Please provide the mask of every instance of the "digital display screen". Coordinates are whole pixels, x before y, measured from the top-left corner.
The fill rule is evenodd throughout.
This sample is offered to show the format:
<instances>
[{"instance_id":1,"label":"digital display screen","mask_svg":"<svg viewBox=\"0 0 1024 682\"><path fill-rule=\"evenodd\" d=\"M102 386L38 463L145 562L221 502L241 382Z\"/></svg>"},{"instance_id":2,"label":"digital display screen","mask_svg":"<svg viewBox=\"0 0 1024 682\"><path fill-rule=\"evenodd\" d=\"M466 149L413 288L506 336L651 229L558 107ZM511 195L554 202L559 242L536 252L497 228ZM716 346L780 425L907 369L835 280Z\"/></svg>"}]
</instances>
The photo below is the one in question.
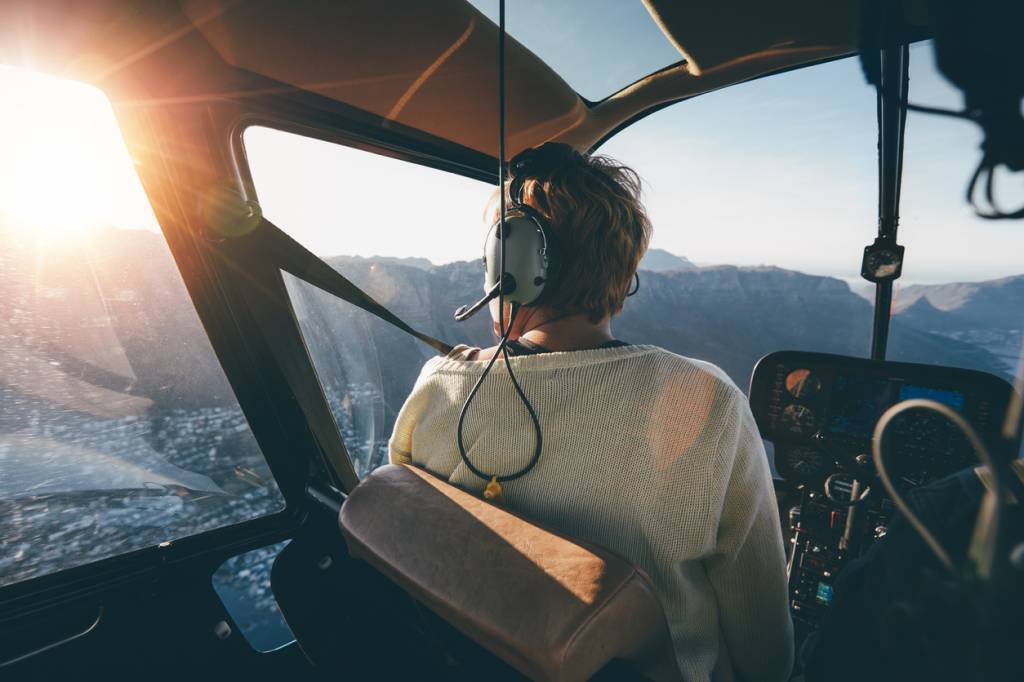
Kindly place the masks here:
<instances>
[{"instance_id":1,"label":"digital display screen","mask_svg":"<svg viewBox=\"0 0 1024 682\"><path fill-rule=\"evenodd\" d=\"M817 587L815 599L817 603L826 606L830 605L833 597L833 590L832 586L820 581Z\"/></svg>"},{"instance_id":2,"label":"digital display screen","mask_svg":"<svg viewBox=\"0 0 1024 682\"><path fill-rule=\"evenodd\" d=\"M924 387L909 385L901 385L899 392L899 401L914 399L930 399L957 410L963 409L965 399L964 394L960 392Z\"/></svg>"},{"instance_id":3,"label":"digital display screen","mask_svg":"<svg viewBox=\"0 0 1024 682\"><path fill-rule=\"evenodd\" d=\"M882 379L864 379L840 375L837 379L834 387L833 410L829 420L829 432L859 436L869 436L881 414L892 404L893 385Z\"/></svg>"},{"instance_id":4,"label":"digital display screen","mask_svg":"<svg viewBox=\"0 0 1024 682\"><path fill-rule=\"evenodd\" d=\"M841 374L836 380L828 423L828 429L831 433L863 437L870 437L879 418L886 409L901 401L920 398L933 400L959 411L963 410L966 396L961 392L908 384L901 384L884 379L853 377Z\"/></svg>"}]
</instances>

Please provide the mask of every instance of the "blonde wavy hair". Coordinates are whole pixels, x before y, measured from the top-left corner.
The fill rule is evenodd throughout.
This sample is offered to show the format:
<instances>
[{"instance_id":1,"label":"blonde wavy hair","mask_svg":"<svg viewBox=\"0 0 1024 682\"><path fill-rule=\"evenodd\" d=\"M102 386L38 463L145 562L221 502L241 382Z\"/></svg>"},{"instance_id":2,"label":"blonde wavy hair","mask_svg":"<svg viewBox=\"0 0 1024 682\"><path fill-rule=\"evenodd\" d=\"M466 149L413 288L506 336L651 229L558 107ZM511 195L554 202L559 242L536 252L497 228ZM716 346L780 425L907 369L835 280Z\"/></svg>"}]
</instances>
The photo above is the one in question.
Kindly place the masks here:
<instances>
[{"instance_id":1,"label":"blonde wavy hair","mask_svg":"<svg viewBox=\"0 0 1024 682\"><path fill-rule=\"evenodd\" d=\"M635 171L607 156L583 154L564 144L549 143L518 155L510 163L510 171L516 177L522 178L522 201L545 217L550 237L554 238L560 264L554 289L545 293L544 305L566 312L587 314L592 322L597 322L621 311L640 261L648 247L652 232L652 225L641 202L641 179ZM497 220L499 208L497 189L487 207L491 220ZM505 182L506 201L511 208L510 182Z\"/></svg>"}]
</instances>

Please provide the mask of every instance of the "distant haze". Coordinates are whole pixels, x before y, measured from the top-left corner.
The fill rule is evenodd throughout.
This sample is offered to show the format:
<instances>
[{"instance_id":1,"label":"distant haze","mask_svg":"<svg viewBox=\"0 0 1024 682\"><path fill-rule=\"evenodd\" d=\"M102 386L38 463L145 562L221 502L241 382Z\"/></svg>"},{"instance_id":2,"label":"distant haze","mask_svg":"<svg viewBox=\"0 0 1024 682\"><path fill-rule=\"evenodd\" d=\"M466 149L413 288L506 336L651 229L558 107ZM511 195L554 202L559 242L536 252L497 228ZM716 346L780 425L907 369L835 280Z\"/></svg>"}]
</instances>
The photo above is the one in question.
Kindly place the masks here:
<instances>
[{"instance_id":1,"label":"distant haze","mask_svg":"<svg viewBox=\"0 0 1024 682\"><path fill-rule=\"evenodd\" d=\"M684 269L688 269L696 267L692 262L685 258L671 253L662 249L650 248L646 253L641 261L640 266L640 270L657 271L666 271Z\"/></svg>"}]
</instances>

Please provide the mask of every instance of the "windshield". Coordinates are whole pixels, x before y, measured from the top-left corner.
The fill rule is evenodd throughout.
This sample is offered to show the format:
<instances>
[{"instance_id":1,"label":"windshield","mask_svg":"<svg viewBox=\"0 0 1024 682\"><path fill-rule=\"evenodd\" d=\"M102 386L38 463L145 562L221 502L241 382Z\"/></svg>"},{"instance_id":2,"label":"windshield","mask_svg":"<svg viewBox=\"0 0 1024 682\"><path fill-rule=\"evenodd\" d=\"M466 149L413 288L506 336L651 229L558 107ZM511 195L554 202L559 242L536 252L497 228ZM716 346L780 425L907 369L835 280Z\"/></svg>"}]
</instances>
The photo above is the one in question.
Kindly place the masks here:
<instances>
[{"instance_id":1,"label":"windshield","mask_svg":"<svg viewBox=\"0 0 1024 682\"><path fill-rule=\"evenodd\" d=\"M647 200L656 228L652 247L685 256L701 268L695 278L710 276L715 264L741 265L735 272L751 300L772 288L771 281L787 281L758 309L722 304L719 331L707 356L722 364L739 381L760 352L789 348L868 356L871 321L863 316L873 303L874 287L859 276L863 249L877 234L877 128L874 90L865 83L858 58L850 58L762 79L699 97L650 115L617 135L599 150L634 165L646 182ZM979 130L968 122L911 113L908 119L899 241L907 246L903 278L896 283L888 359L966 367L1010 377L1017 359L1024 297L1015 295L1024 285L1020 255L1024 250L1024 233L1017 225L993 223L976 218L962 196L978 156ZM910 97L915 101L957 109L963 105L959 94L935 69L930 42L911 49ZM719 341L746 329L753 346L735 366L729 362L728 348L738 340ZM725 293L708 291L709 305ZM762 320L759 328L748 327L746 320Z\"/></svg>"},{"instance_id":2,"label":"windshield","mask_svg":"<svg viewBox=\"0 0 1024 682\"><path fill-rule=\"evenodd\" d=\"M641 263L640 289L613 323L615 336L629 343L649 343L721 366L745 390L755 363L765 354L785 348L867 357L872 330L872 290L859 276L862 249L877 236L876 92L865 83L858 60L845 59L727 88L654 113L621 132L599 150L638 170L644 182L644 200L655 226L652 247ZM255 184L266 215L417 328L451 343L492 344L495 339L483 314L462 325L452 320L453 310L480 297L483 274L479 259L485 228L483 211L492 190L484 183L339 145L264 128L252 128L244 136ZM361 476L384 461L390 428L421 367L434 352L394 328L321 291L289 277L292 302L331 405ZM892 358L974 368L1005 375L1007 367L986 344L958 333L940 333L898 313L890 346ZM955 248L940 239L929 248L955 267L930 271L952 282L983 264L992 275L1015 273L1012 255L1020 252L1020 234L1003 230L1003 262L963 247L970 234L958 237ZM922 196L911 179L905 189L907 278L926 277L926 248L916 261L915 244L928 239L909 217ZM944 211L927 218L952 234L965 210L950 194ZM914 128L908 133L907 174L932 172L917 164ZM969 172L970 161L935 150L947 165Z\"/></svg>"},{"instance_id":3,"label":"windshield","mask_svg":"<svg viewBox=\"0 0 1024 682\"><path fill-rule=\"evenodd\" d=\"M1024 326L1024 229L1019 221L991 221L977 217L964 198L967 182L980 158L981 129L969 121L912 112L908 113L899 240L907 247L903 275L894 288L894 339L899 340L906 329L924 329L936 343L955 344L976 353L976 361L963 364L1011 377L1017 369ZM963 107L962 93L947 82L936 68L931 42L911 46L910 77L910 100L921 104L958 110ZM890 359L917 362L934 362L926 345L898 344L891 348ZM1000 177L1007 203L1020 203L1019 182Z\"/></svg>"}]
</instances>

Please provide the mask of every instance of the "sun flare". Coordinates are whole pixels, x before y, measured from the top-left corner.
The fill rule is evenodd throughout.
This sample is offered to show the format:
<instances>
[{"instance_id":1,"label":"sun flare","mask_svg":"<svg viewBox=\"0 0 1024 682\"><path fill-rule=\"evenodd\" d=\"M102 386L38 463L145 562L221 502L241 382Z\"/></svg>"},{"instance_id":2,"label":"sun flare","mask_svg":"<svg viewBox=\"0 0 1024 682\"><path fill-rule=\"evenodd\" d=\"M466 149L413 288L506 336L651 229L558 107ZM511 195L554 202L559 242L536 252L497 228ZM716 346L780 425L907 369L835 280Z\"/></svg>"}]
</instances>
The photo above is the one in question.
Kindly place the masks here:
<instances>
[{"instance_id":1,"label":"sun flare","mask_svg":"<svg viewBox=\"0 0 1024 682\"><path fill-rule=\"evenodd\" d=\"M5 104L0 110L0 221L48 240L69 238L101 225L154 229L156 224L117 125L110 103L100 91L88 85L13 67L0 66L0 88Z\"/></svg>"}]
</instances>

